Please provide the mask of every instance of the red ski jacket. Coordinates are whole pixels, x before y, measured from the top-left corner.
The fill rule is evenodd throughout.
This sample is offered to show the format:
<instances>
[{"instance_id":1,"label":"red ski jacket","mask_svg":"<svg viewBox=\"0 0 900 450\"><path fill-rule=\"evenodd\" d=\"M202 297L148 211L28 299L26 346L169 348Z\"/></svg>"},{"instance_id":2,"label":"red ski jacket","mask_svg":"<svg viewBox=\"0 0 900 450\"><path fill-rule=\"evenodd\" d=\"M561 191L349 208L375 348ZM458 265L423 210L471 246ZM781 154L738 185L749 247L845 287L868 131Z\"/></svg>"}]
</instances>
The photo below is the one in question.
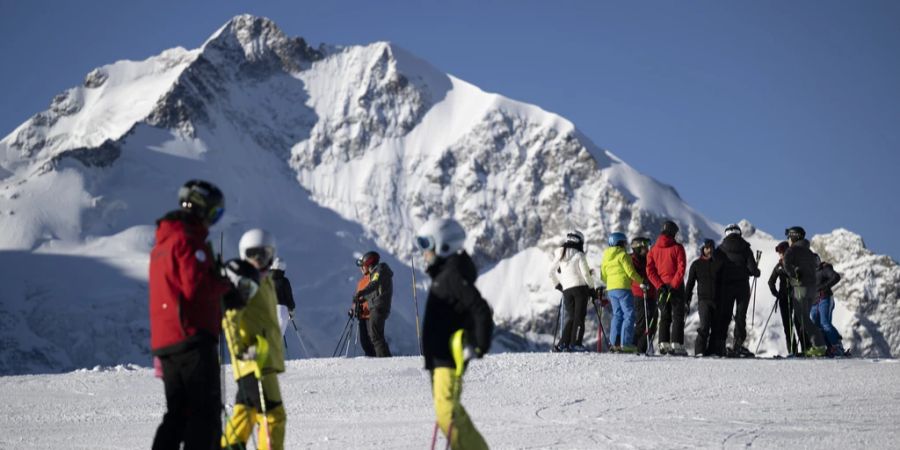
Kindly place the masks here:
<instances>
[{"instance_id":1,"label":"red ski jacket","mask_svg":"<svg viewBox=\"0 0 900 450\"><path fill-rule=\"evenodd\" d=\"M647 275L654 287L658 289L665 284L677 289L683 287L686 268L686 260L685 251L682 245L678 243L672 238L661 234L656 243L650 250L647 257L647 263L646 267Z\"/></svg>"},{"instance_id":2,"label":"red ski jacket","mask_svg":"<svg viewBox=\"0 0 900 450\"><path fill-rule=\"evenodd\" d=\"M206 241L208 230L196 217L183 211L175 211L168 214L157 222L156 243L150 254L149 275L149 309L152 353L157 356L180 352L203 340L216 341L221 329L221 313L220 308L221 296L231 288L230 282L216 274L216 266L213 253Z\"/></svg>"},{"instance_id":3,"label":"red ski jacket","mask_svg":"<svg viewBox=\"0 0 900 450\"><path fill-rule=\"evenodd\" d=\"M634 268L645 280L647 279L646 266L646 259L633 254L632 253L631 257ZM643 298L644 295L640 287L640 284L632 281L631 285L631 289L634 297L639 298ZM656 289L650 282L650 287L647 293L649 299L655 299L657 296Z\"/></svg>"}]
</instances>

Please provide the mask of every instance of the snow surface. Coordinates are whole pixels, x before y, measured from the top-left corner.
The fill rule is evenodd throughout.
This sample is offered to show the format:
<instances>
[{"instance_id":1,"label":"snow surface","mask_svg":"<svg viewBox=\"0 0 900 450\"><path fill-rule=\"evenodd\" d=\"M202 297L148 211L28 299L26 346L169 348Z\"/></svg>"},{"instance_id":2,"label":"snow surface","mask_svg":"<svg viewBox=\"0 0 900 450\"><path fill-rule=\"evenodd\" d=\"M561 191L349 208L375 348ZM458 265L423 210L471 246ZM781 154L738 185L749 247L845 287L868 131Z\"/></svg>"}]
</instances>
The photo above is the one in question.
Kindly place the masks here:
<instances>
[{"instance_id":1,"label":"snow surface","mask_svg":"<svg viewBox=\"0 0 900 450\"><path fill-rule=\"evenodd\" d=\"M900 385L900 364L895 360L736 360L584 354L525 353L490 355L469 365L461 400L492 449L690 448L895 448L900 435ZM288 417L286 449L422 449L430 446L433 418L429 381L418 356L387 359L319 359L287 362L287 372L279 377ZM0 448L81 448L100 449L149 448L165 407L161 380L152 377L152 370L128 365L54 375L0 376ZM232 402L236 385L229 381L227 388L228 403Z\"/></svg>"}]
</instances>

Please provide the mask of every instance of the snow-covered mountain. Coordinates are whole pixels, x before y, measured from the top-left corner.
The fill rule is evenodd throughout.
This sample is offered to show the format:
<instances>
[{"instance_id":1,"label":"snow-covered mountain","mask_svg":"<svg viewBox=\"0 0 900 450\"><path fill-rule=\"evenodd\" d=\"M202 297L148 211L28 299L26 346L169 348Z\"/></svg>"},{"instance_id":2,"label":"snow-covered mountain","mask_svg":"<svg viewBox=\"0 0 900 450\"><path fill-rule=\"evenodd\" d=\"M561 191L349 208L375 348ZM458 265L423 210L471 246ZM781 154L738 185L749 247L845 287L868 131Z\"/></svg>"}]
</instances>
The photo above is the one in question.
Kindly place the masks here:
<instances>
[{"instance_id":1,"label":"snow-covered mountain","mask_svg":"<svg viewBox=\"0 0 900 450\"><path fill-rule=\"evenodd\" d=\"M354 253L378 247L396 271L395 310L388 324L388 338L398 354L417 352L411 279L412 237L417 225L436 215L457 217L469 230L468 246L483 272L478 285L493 306L501 328L497 347L513 350L536 348L547 344L559 298L547 279L550 252L570 228L581 229L589 238L588 255L596 266L609 231L654 237L662 222L671 217L683 228L680 237L692 257L703 237L719 238L722 226L705 218L682 201L674 189L640 173L617 156L596 146L567 120L537 107L489 93L443 72L389 42L347 47L309 46L303 39L286 37L271 20L245 15L230 20L196 50L172 49L143 61L120 61L91 71L82 84L55 97L49 109L32 117L0 141L0 256L4 289L0 291L0 373L64 370L98 364L149 361L146 304L146 267L156 219L174 206L177 187L190 178L207 178L224 189L227 205L226 218L212 230L216 248L221 232L226 257L234 256L241 232L260 225L274 231L298 300L300 325L315 354L330 355L346 318L344 312L355 284ZM900 352L899 267L888 257L872 255L852 232L838 231L814 238L814 245L844 274L835 315L850 346L865 355L886 356ZM753 246L764 250L763 275L775 264L775 238L741 222ZM784 348L776 314L761 347L772 353ZM773 299L761 282L756 321L763 322ZM289 340L289 357L300 355Z\"/></svg>"}]
</instances>

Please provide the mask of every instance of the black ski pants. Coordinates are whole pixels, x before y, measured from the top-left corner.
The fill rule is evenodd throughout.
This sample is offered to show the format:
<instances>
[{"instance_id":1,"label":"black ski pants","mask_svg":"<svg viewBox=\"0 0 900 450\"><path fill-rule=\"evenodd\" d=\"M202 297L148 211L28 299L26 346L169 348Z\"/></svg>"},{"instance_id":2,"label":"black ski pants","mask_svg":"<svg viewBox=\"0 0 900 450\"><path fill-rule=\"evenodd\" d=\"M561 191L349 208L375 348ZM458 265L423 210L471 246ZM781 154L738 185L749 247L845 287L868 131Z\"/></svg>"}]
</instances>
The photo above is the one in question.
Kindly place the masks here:
<instances>
[{"instance_id":1,"label":"black ski pants","mask_svg":"<svg viewBox=\"0 0 900 450\"><path fill-rule=\"evenodd\" d=\"M657 300L653 298L646 299L642 297L634 297L634 304L636 315L634 337L633 341L637 347L639 353L646 353L648 349L648 337L651 342L654 338L658 320ZM649 325L649 332L646 330Z\"/></svg>"},{"instance_id":2,"label":"black ski pants","mask_svg":"<svg viewBox=\"0 0 900 450\"><path fill-rule=\"evenodd\" d=\"M668 291L664 298L661 294L659 298L660 321L659 342L666 342L684 344L684 338L685 316L686 305L685 305L683 288L675 288Z\"/></svg>"},{"instance_id":3,"label":"black ski pants","mask_svg":"<svg viewBox=\"0 0 900 450\"><path fill-rule=\"evenodd\" d=\"M826 345L821 329L811 320L810 313L815 301L813 297L818 292L814 289L804 289L795 287L791 289L796 301L794 303L796 309L794 318L799 320L801 333L801 345L805 344L804 351L808 350L811 346L821 347Z\"/></svg>"},{"instance_id":4,"label":"black ski pants","mask_svg":"<svg viewBox=\"0 0 900 450\"><path fill-rule=\"evenodd\" d=\"M785 294L780 294L777 299L778 307L780 310L780 315L782 322L787 349L789 355L798 352L797 341L797 337L792 326L793 321L792 312L793 308L789 297Z\"/></svg>"},{"instance_id":5,"label":"black ski pants","mask_svg":"<svg viewBox=\"0 0 900 450\"><path fill-rule=\"evenodd\" d=\"M590 289L584 285L570 288L563 291L563 302L566 312L566 318L559 344L560 347L567 347L572 345L581 346L583 341L586 313L590 295Z\"/></svg>"},{"instance_id":6,"label":"black ski pants","mask_svg":"<svg viewBox=\"0 0 900 450\"><path fill-rule=\"evenodd\" d=\"M716 351L717 343L721 338L721 331L717 324L717 306L714 298L708 298L700 297L697 305L700 320L697 332L697 336L695 343L694 354L697 355L709 356L717 353Z\"/></svg>"},{"instance_id":7,"label":"black ski pants","mask_svg":"<svg viewBox=\"0 0 900 450\"><path fill-rule=\"evenodd\" d=\"M366 326L372 349L375 357L392 357L391 353L385 337L385 324L390 312L381 310L376 308L370 311L370 317L367 322Z\"/></svg>"},{"instance_id":8,"label":"black ski pants","mask_svg":"<svg viewBox=\"0 0 900 450\"><path fill-rule=\"evenodd\" d=\"M220 370L216 344L204 342L182 352L160 357L162 368L167 410L156 432L152 447L153 450L178 450L183 442L185 450L204 450L219 449L222 430L221 415L222 407L220 381Z\"/></svg>"},{"instance_id":9,"label":"black ski pants","mask_svg":"<svg viewBox=\"0 0 900 450\"><path fill-rule=\"evenodd\" d=\"M750 289L749 280L745 279L723 281L721 288L721 304L724 308L719 314L720 325L725 332L722 339L727 339L727 331L733 317L735 324L734 331L733 348L738 349L743 346L747 335L746 324L746 315L750 300Z\"/></svg>"}]
</instances>

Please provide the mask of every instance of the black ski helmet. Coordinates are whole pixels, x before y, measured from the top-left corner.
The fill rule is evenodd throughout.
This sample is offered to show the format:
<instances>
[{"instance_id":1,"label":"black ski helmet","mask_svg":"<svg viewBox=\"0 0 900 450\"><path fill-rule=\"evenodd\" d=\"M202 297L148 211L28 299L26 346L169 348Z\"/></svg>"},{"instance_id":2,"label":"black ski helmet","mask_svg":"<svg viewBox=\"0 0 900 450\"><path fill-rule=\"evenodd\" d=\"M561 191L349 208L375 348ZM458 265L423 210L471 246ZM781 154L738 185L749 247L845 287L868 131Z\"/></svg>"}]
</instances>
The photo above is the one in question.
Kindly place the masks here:
<instances>
[{"instance_id":1,"label":"black ski helmet","mask_svg":"<svg viewBox=\"0 0 900 450\"><path fill-rule=\"evenodd\" d=\"M679 230L678 226L673 221L668 220L663 223L661 234L674 238Z\"/></svg>"},{"instance_id":2,"label":"black ski helmet","mask_svg":"<svg viewBox=\"0 0 900 450\"><path fill-rule=\"evenodd\" d=\"M210 225L215 224L221 217L224 212L225 203L223 194L219 188L209 182L201 180L190 180L183 185L179 190L178 195L179 204L182 209L191 213L199 217Z\"/></svg>"},{"instance_id":3,"label":"black ski helmet","mask_svg":"<svg viewBox=\"0 0 900 450\"><path fill-rule=\"evenodd\" d=\"M369 251L364 254L357 259L356 264L359 267L367 269L378 264L380 260L380 256L377 252L373 251Z\"/></svg>"},{"instance_id":4,"label":"black ski helmet","mask_svg":"<svg viewBox=\"0 0 900 450\"><path fill-rule=\"evenodd\" d=\"M798 226L793 226L786 229L785 232L785 236L790 240L797 241L805 239L806 231L802 227Z\"/></svg>"},{"instance_id":5,"label":"black ski helmet","mask_svg":"<svg viewBox=\"0 0 900 450\"><path fill-rule=\"evenodd\" d=\"M633 251L637 251L641 249L649 249L651 242L650 238L642 237L634 237L631 242L631 247Z\"/></svg>"}]
</instances>

